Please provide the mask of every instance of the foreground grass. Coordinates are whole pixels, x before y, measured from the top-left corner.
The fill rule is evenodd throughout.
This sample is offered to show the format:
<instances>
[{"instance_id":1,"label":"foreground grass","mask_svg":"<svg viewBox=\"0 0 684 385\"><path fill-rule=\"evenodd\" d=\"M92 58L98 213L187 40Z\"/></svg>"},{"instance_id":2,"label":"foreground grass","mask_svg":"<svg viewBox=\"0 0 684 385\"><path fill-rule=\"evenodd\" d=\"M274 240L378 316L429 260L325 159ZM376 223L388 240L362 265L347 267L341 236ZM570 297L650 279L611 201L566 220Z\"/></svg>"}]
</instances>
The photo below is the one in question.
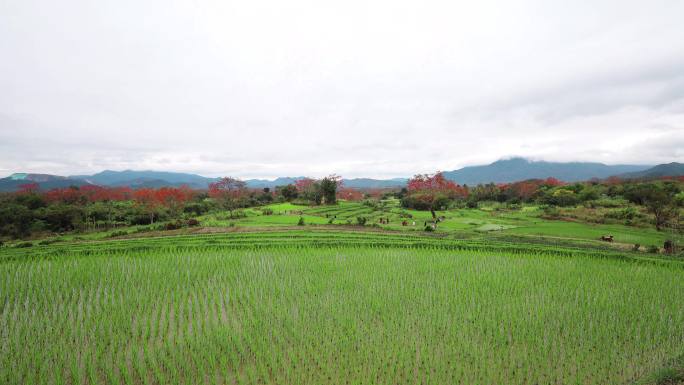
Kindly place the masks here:
<instances>
[{"instance_id":1,"label":"foreground grass","mask_svg":"<svg viewBox=\"0 0 684 385\"><path fill-rule=\"evenodd\" d=\"M521 384L628 384L653 372L682 353L684 338L684 270L679 262L646 263L607 252L470 242L389 234L293 231L289 232L208 235L54 245L26 250L2 250L0 262L0 383L15 384L121 384L259 384L404 384L408 383Z\"/></svg>"},{"instance_id":2,"label":"foreground grass","mask_svg":"<svg viewBox=\"0 0 684 385\"><path fill-rule=\"evenodd\" d=\"M669 361L661 368L646 376L634 384L636 385L679 385L684 384L684 353L682 355Z\"/></svg>"}]
</instances>

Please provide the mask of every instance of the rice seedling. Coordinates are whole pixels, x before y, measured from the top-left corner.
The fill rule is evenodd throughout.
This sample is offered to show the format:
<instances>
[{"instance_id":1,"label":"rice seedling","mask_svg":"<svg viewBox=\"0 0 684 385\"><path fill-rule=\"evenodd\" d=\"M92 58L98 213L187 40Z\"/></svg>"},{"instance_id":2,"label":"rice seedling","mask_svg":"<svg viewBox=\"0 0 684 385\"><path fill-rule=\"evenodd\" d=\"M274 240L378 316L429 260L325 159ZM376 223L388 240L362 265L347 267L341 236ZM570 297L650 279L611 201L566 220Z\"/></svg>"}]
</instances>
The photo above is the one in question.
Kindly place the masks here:
<instances>
[{"instance_id":1,"label":"rice seedling","mask_svg":"<svg viewBox=\"0 0 684 385\"><path fill-rule=\"evenodd\" d=\"M682 354L684 343L684 268L676 260L651 260L610 251L446 239L419 236L333 231L275 231L40 245L33 248L3 249L0 253L0 383L11 384L432 384L627 384L659 369L663 363Z\"/></svg>"}]
</instances>

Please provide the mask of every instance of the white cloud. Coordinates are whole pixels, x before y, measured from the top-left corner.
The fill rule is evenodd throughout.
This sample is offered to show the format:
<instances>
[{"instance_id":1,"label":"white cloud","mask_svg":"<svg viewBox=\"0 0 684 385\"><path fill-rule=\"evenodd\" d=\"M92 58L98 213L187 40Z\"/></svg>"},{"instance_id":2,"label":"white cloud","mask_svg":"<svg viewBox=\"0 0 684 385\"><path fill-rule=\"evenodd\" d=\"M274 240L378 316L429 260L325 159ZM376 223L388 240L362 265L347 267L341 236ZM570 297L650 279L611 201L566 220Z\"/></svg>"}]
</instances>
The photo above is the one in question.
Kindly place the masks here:
<instances>
[{"instance_id":1,"label":"white cloud","mask_svg":"<svg viewBox=\"0 0 684 385\"><path fill-rule=\"evenodd\" d=\"M654 163L684 160L679 146L684 140L684 46L683 3L679 1L597 1L584 4L556 1L355 1L333 2L307 1L125 1L112 2L25 0L0 4L0 173L27 171L72 174L124 168L188 171L211 175L229 174L247 177L269 177L287 175L403 176L491 161L510 154L553 160L587 160L611 163Z\"/></svg>"}]
</instances>

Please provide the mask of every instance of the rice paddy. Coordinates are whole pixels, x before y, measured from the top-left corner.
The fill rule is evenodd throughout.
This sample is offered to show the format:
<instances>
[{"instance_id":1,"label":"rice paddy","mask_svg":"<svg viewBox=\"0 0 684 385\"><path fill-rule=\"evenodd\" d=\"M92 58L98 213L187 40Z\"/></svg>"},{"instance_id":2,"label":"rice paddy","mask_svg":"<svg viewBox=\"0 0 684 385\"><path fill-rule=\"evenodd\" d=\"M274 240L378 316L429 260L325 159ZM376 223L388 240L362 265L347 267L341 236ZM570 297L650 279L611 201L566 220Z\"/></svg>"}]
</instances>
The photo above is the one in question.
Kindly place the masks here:
<instances>
[{"instance_id":1,"label":"rice paddy","mask_svg":"<svg viewBox=\"0 0 684 385\"><path fill-rule=\"evenodd\" d=\"M57 244L24 249L0 248L0 383L7 384L629 384L659 369L664 363L684 353L684 265L680 262L609 250L537 245L374 232L293 230L197 235Z\"/></svg>"}]
</instances>

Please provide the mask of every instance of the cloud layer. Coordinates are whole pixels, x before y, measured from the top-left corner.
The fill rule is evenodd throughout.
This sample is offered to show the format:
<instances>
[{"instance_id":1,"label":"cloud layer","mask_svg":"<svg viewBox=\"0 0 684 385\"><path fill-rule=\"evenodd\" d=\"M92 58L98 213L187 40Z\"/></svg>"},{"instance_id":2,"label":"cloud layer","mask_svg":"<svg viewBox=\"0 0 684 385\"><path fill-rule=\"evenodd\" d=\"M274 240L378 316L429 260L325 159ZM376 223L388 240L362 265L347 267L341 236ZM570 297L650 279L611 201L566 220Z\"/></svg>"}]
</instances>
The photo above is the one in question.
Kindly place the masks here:
<instances>
[{"instance_id":1,"label":"cloud layer","mask_svg":"<svg viewBox=\"0 0 684 385\"><path fill-rule=\"evenodd\" d=\"M111 169L157 169L252 177L336 173L346 176L395 177L492 161L511 154L560 161L573 160L647 164L684 160L684 24L684 1L596 1L588 3L552 1L343 1L221 1L123 0L115 2L24 0L0 4L0 175L23 171L75 174Z\"/></svg>"}]
</instances>

